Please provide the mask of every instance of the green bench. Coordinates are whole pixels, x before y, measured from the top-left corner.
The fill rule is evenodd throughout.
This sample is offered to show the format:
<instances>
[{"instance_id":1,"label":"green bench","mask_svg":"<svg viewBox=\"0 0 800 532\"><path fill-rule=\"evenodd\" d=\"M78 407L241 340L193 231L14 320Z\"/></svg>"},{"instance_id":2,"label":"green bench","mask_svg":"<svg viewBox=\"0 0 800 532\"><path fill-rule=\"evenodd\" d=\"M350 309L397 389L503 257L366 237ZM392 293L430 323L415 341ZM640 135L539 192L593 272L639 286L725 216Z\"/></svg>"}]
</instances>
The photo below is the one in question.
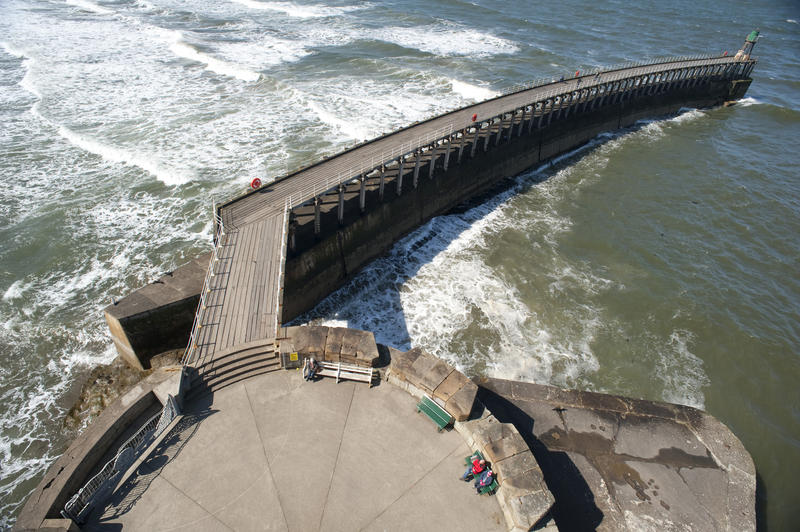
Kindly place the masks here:
<instances>
[{"instance_id":1,"label":"green bench","mask_svg":"<svg viewBox=\"0 0 800 532\"><path fill-rule=\"evenodd\" d=\"M453 418L451 415L428 396L423 396L422 400L417 405L417 411L424 413L438 426L438 430L440 431L445 428L453 422Z\"/></svg>"}]
</instances>

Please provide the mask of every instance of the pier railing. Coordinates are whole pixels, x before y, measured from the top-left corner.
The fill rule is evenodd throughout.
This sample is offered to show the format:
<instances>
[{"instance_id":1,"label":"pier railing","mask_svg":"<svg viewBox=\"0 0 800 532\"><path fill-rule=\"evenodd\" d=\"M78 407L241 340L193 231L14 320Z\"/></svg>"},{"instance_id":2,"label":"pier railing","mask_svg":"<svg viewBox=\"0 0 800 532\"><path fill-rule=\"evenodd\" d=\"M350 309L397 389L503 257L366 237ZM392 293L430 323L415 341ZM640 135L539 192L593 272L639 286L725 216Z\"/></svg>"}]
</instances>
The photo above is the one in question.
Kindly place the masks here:
<instances>
[{"instance_id":1,"label":"pier railing","mask_svg":"<svg viewBox=\"0 0 800 532\"><path fill-rule=\"evenodd\" d=\"M181 361L182 366L191 365L195 360L199 345L198 338L202 328L202 319L207 308L207 303L210 292L211 294L210 285L211 279L216 275L215 270L215 266L219 261L219 249L221 245L221 239L225 234L225 230L223 222L219 215L215 206L213 206L213 228L212 253L204 280L199 300L191 330L188 343Z\"/></svg>"}]
</instances>

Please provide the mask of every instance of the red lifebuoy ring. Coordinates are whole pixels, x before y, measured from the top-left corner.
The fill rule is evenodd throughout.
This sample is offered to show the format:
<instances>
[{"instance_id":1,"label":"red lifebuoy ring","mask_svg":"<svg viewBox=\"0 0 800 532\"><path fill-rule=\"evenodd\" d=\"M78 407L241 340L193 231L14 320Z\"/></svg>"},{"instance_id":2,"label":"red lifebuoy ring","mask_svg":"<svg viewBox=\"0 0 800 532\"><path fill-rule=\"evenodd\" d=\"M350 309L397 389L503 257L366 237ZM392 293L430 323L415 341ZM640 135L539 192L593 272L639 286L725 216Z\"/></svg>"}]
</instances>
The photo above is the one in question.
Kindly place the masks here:
<instances>
[{"instance_id":1,"label":"red lifebuoy ring","mask_svg":"<svg viewBox=\"0 0 800 532\"><path fill-rule=\"evenodd\" d=\"M251 188L256 189L260 188L262 184L260 178L254 178L251 183Z\"/></svg>"},{"instance_id":2,"label":"red lifebuoy ring","mask_svg":"<svg viewBox=\"0 0 800 532\"><path fill-rule=\"evenodd\" d=\"M477 119L477 113L476 113L472 115L472 120L474 123Z\"/></svg>"}]
</instances>

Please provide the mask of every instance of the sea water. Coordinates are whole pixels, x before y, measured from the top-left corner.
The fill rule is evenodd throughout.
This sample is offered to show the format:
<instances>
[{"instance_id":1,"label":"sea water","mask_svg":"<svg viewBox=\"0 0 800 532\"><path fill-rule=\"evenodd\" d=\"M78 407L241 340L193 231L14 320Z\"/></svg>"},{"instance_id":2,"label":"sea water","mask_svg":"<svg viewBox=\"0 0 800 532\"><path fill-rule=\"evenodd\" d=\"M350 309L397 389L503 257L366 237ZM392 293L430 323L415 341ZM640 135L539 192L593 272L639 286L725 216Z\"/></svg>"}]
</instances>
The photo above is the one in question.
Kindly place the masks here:
<instances>
[{"instance_id":1,"label":"sea water","mask_svg":"<svg viewBox=\"0 0 800 532\"><path fill-rule=\"evenodd\" d=\"M27 495L75 435L64 428L63 418L89 369L116 356L101 313L105 305L209 249L212 204L245 191L253 177L268 181L320 156L421 119L492 96L519 82L648 58L736 50L756 26L764 35L754 51L759 60L747 98L735 107L683 112L599 136L585 147L517 177L509 189L424 224L299 321L373 330L378 341L403 349L419 345L470 374L530 381L680 403L705 409L730 426L752 454L759 472L759 520L775 530L792 529L798 517L795 474L800 468L800 188L796 167L800 126L800 6L791 2L639 2L567 0L555 3L442 0L355 1L5 0L0 8L0 527L11 527Z\"/></svg>"}]
</instances>

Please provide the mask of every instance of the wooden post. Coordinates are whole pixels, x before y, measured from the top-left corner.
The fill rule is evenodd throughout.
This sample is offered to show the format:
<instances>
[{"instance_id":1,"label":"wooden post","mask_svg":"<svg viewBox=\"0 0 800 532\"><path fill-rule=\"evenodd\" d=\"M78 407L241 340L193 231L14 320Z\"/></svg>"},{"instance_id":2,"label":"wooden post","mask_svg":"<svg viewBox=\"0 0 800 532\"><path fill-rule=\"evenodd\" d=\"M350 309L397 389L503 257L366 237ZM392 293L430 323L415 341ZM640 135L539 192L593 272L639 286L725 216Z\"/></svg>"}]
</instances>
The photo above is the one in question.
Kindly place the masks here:
<instances>
[{"instance_id":1,"label":"wooden post","mask_svg":"<svg viewBox=\"0 0 800 532\"><path fill-rule=\"evenodd\" d=\"M452 144L452 138L448 138L447 141L447 145L444 158L443 167L444 171L446 172L448 168L448 166L450 155Z\"/></svg>"},{"instance_id":2,"label":"wooden post","mask_svg":"<svg viewBox=\"0 0 800 532\"><path fill-rule=\"evenodd\" d=\"M460 164L461 162L463 151L465 144L466 140L466 136L468 129L469 128L465 128L461 133L461 139L459 147L458 155L457 160L457 164Z\"/></svg>"}]
</instances>

